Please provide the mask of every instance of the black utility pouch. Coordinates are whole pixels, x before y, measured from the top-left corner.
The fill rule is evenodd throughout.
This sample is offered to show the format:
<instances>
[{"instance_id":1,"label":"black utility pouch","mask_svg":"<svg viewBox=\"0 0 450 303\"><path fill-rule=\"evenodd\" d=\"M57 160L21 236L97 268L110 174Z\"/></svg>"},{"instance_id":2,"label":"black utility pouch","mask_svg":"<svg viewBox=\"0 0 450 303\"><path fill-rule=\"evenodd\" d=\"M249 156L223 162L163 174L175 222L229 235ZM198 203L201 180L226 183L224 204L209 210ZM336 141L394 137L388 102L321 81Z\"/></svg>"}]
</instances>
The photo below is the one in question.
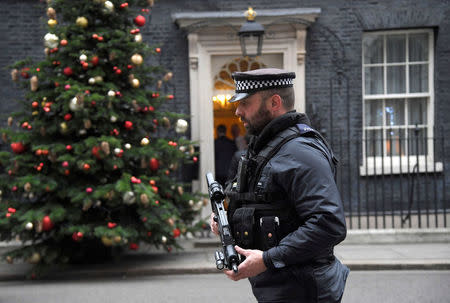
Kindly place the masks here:
<instances>
[{"instance_id":1,"label":"black utility pouch","mask_svg":"<svg viewBox=\"0 0 450 303\"><path fill-rule=\"evenodd\" d=\"M260 229L261 233L260 234L261 238L262 250L267 250L275 246L277 246L280 240L279 238L279 234L280 222L279 217L275 216L265 216L260 218L259 225L260 223Z\"/></svg>"},{"instance_id":2,"label":"black utility pouch","mask_svg":"<svg viewBox=\"0 0 450 303\"><path fill-rule=\"evenodd\" d=\"M254 241L254 216L255 208L250 208L242 207L244 208L239 208L234 212L232 220L234 237L238 245L243 248L252 248Z\"/></svg>"}]
</instances>

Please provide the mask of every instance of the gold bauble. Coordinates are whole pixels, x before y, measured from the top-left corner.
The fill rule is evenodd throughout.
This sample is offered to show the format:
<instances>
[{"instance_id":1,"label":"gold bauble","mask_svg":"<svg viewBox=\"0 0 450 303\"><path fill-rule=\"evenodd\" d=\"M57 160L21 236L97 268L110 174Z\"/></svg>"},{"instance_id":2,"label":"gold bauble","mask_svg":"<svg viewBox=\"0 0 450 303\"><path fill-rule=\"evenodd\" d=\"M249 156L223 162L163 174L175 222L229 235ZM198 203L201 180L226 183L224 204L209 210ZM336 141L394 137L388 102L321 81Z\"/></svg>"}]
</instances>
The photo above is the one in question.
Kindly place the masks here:
<instances>
[{"instance_id":1,"label":"gold bauble","mask_svg":"<svg viewBox=\"0 0 450 303\"><path fill-rule=\"evenodd\" d=\"M38 252L34 252L31 256L32 257L29 257L27 261L31 264L35 264L39 263L40 259L41 261L41 256Z\"/></svg>"},{"instance_id":2,"label":"gold bauble","mask_svg":"<svg viewBox=\"0 0 450 303\"><path fill-rule=\"evenodd\" d=\"M30 78L30 87L31 91L36 91L38 88L38 77L35 75Z\"/></svg>"},{"instance_id":3,"label":"gold bauble","mask_svg":"<svg viewBox=\"0 0 450 303\"><path fill-rule=\"evenodd\" d=\"M133 88L138 88L140 86L140 82L139 79L134 78L133 80L132 78L131 84Z\"/></svg>"},{"instance_id":4,"label":"gold bauble","mask_svg":"<svg viewBox=\"0 0 450 303\"><path fill-rule=\"evenodd\" d=\"M12 69L11 72L11 79L16 82L17 81L19 80L19 74L18 69Z\"/></svg>"},{"instance_id":5,"label":"gold bauble","mask_svg":"<svg viewBox=\"0 0 450 303\"><path fill-rule=\"evenodd\" d=\"M178 186L177 189L179 194L182 195L184 194L184 190L182 186Z\"/></svg>"},{"instance_id":6,"label":"gold bauble","mask_svg":"<svg viewBox=\"0 0 450 303\"><path fill-rule=\"evenodd\" d=\"M143 38L141 34L137 34L134 36L135 42L141 43L139 42L142 42Z\"/></svg>"},{"instance_id":7,"label":"gold bauble","mask_svg":"<svg viewBox=\"0 0 450 303\"><path fill-rule=\"evenodd\" d=\"M85 28L88 26L88 21L86 17L81 16L76 19L76 25L80 27Z\"/></svg>"},{"instance_id":8,"label":"gold bauble","mask_svg":"<svg viewBox=\"0 0 450 303\"><path fill-rule=\"evenodd\" d=\"M145 146L149 144L150 142L148 138L143 138L140 143L142 146Z\"/></svg>"},{"instance_id":9,"label":"gold bauble","mask_svg":"<svg viewBox=\"0 0 450 303\"><path fill-rule=\"evenodd\" d=\"M135 53L137 54L132 55L131 59L132 63L139 66L140 65L143 63L143 57L139 54Z\"/></svg>"},{"instance_id":10,"label":"gold bauble","mask_svg":"<svg viewBox=\"0 0 450 303\"><path fill-rule=\"evenodd\" d=\"M119 236L115 236L114 238L114 242L116 243L120 243L122 240L121 236L117 235Z\"/></svg>"},{"instance_id":11,"label":"gold bauble","mask_svg":"<svg viewBox=\"0 0 450 303\"><path fill-rule=\"evenodd\" d=\"M85 129L90 129L92 127L92 123L90 119L86 119L83 121Z\"/></svg>"},{"instance_id":12,"label":"gold bauble","mask_svg":"<svg viewBox=\"0 0 450 303\"><path fill-rule=\"evenodd\" d=\"M57 25L57 23L58 23L56 19L49 19L48 21L48 25L51 27L53 27Z\"/></svg>"},{"instance_id":13,"label":"gold bauble","mask_svg":"<svg viewBox=\"0 0 450 303\"><path fill-rule=\"evenodd\" d=\"M170 226L174 226L175 222L176 221L172 218L168 218L167 221L167 222Z\"/></svg>"},{"instance_id":14,"label":"gold bauble","mask_svg":"<svg viewBox=\"0 0 450 303\"><path fill-rule=\"evenodd\" d=\"M171 72L167 72L163 78L164 81L168 81L173 77L173 73Z\"/></svg>"},{"instance_id":15,"label":"gold bauble","mask_svg":"<svg viewBox=\"0 0 450 303\"><path fill-rule=\"evenodd\" d=\"M110 146L108 142L104 141L102 141L100 146L102 151L106 154L104 155L109 155L110 153Z\"/></svg>"},{"instance_id":16,"label":"gold bauble","mask_svg":"<svg viewBox=\"0 0 450 303\"><path fill-rule=\"evenodd\" d=\"M86 212L87 211L92 207L93 203L93 201L91 200L87 200L83 202L83 205L82 210Z\"/></svg>"},{"instance_id":17,"label":"gold bauble","mask_svg":"<svg viewBox=\"0 0 450 303\"><path fill-rule=\"evenodd\" d=\"M62 133L66 133L67 131L67 124L66 122L62 122L60 125L60 129Z\"/></svg>"},{"instance_id":18,"label":"gold bauble","mask_svg":"<svg viewBox=\"0 0 450 303\"><path fill-rule=\"evenodd\" d=\"M31 187L32 187L30 183L28 181L24 186L25 193L26 192L30 192L31 191Z\"/></svg>"},{"instance_id":19,"label":"gold bauble","mask_svg":"<svg viewBox=\"0 0 450 303\"><path fill-rule=\"evenodd\" d=\"M13 264L13 258L12 257L8 255L6 258L7 263L12 264Z\"/></svg>"},{"instance_id":20,"label":"gold bauble","mask_svg":"<svg viewBox=\"0 0 450 303\"><path fill-rule=\"evenodd\" d=\"M47 10L47 16L51 19L56 19L56 12L54 8L50 7L48 7Z\"/></svg>"},{"instance_id":21,"label":"gold bauble","mask_svg":"<svg viewBox=\"0 0 450 303\"><path fill-rule=\"evenodd\" d=\"M169 118L165 117L162 118L162 123L164 127L169 128L170 128L171 124Z\"/></svg>"},{"instance_id":22,"label":"gold bauble","mask_svg":"<svg viewBox=\"0 0 450 303\"><path fill-rule=\"evenodd\" d=\"M94 79L95 79L95 83L98 83L96 84L103 82L103 80L102 76L95 76Z\"/></svg>"},{"instance_id":23,"label":"gold bauble","mask_svg":"<svg viewBox=\"0 0 450 303\"><path fill-rule=\"evenodd\" d=\"M112 246L113 242L112 239L106 236L102 236L101 239L102 243L106 246Z\"/></svg>"},{"instance_id":24,"label":"gold bauble","mask_svg":"<svg viewBox=\"0 0 450 303\"><path fill-rule=\"evenodd\" d=\"M148 206L149 202L149 200L148 196L144 193L140 195L140 201L144 206Z\"/></svg>"}]
</instances>

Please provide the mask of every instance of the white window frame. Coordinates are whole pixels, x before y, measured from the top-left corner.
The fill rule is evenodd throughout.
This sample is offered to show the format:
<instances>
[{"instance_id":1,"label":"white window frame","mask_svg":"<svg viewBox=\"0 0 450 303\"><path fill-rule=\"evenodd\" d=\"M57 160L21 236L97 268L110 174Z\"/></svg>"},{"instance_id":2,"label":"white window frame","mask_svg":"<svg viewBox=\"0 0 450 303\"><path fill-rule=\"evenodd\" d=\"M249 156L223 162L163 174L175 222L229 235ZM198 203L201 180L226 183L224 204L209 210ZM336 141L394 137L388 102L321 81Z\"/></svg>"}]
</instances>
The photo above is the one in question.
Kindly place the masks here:
<instances>
[{"instance_id":1,"label":"white window frame","mask_svg":"<svg viewBox=\"0 0 450 303\"><path fill-rule=\"evenodd\" d=\"M426 127L427 129L426 138L433 138L434 126L434 33L432 29L415 29L413 30L401 30L368 32L363 34L366 36L374 35L378 36L382 35L384 40L383 45L383 62L366 64L364 61L364 45L362 45L362 96L363 130L362 153L363 151L362 165L360 165L360 175L400 174L418 172L433 172L442 171L442 162L434 162L434 147L433 140L427 140L427 155L394 156L386 155L386 147L387 139L383 140L382 152L383 156L368 156L365 143L367 130L381 130L383 139L388 129L397 129L406 130L412 126L408 121L407 101L405 104L405 124L400 126L386 126L384 101L394 99L398 99L427 98L427 124L418 125L419 128ZM428 92L422 93L409 93L409 66L414 65L409 62L409 55L408 38L410 34L416 34L419 33L425 33L429 34L428 45L428 61L416 62L413 64L421 64L428 63ZM398 94L387 94L387 66L394 65L399 65L399 63L387 63L386 48L386 36L396 34L406 34L406 59L403 63L405 66L406 80L406 93ZM365 95L365 67L383 67L383 82L384 94ZM365 106L366 100L383 100L383 120L381 126L366 126ZM404 147L408 148L407 140ZM417 163L417 169L413 169Z\"/></svg>"}]
</instances>

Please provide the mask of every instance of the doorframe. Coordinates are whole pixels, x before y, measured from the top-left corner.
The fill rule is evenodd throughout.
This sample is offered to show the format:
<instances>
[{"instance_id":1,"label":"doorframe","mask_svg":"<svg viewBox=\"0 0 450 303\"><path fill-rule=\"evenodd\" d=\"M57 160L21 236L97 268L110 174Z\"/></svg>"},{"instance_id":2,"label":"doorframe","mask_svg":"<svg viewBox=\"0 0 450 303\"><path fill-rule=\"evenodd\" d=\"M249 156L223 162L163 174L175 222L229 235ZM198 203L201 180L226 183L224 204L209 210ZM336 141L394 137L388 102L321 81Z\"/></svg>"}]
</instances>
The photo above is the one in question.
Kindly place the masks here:
<instances>
[{"instance_id":1,"label":"doorframe","mask_svg":"<svg viewBox=\"0 0 450 303\"><path fill-rule=\"evenodd\" d=\"M237 29L245 20L242 12L207 12L197 13L172 13L173 20L183 29L187 31L189 58L191 129L191 140L198 142L200 148L199 167L199 180L193 180L193 189L203 192L207 192L207 185L204 177L207 172L214 172L214 120L212 96L214 75L212 69L212 57L219 55L232 55L241 56L241 50L237 34ZM293 82L296 96L295 109L300 112L305 112L305 63L307 26L315 21L320 13L320 8L305 9L258 10L257 21L266 26L266 33L263 45L263 54L282 54L284 70L296 72L296 78ZM299 18L306 21L305 24L293 23L279 23L280 19Z\"/></svg>"}]
</instances>

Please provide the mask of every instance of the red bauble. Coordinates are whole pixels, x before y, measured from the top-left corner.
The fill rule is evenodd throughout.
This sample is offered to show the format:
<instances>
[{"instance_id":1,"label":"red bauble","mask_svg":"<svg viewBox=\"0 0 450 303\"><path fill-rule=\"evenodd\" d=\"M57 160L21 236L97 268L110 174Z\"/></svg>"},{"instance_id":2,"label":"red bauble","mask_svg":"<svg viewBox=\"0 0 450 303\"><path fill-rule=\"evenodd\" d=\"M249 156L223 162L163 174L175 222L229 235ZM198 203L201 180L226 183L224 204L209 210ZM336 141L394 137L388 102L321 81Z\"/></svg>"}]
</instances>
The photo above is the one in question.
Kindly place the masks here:
<instances>
[{"instance_id":1,"label":"red bauble","mask_svg":"<svg viewBox=\"0 0 450 303\"><path fill-rule=\"evenodd\" d=\"M30 77L28 76L30 76L28 72L30 69L31 68L22 68L21 72L21 76L26 79Z\"/></svg>"},{"instance_id":2,"label":"red bauble","mask_svg":"<svg viewBox=\"0 0 450 303\"><path fill-rule=\"evenodd\" d=\"M95 146L92 149L92 155L98 159L101 159L100 148L101 147Z\"/></svg>"},{"instance_id":3,"label":"red bauble","mask_svg":"<svg viewBox=\"0 0 450 303\"><path fill-rule=\"evenodd\" d=\"M11 147L13 152L16 154L20 154L24 152L25 150L25 146L20 142L13 142L12 144L11 142Z\"/></svg>"},{"instance_id":4,"label":"red bauble","mask_svg":"<svg viewBox=\"0 0 450 303\"><path fill-rule=\"evenodd\" d=\"M67 76L71 76L73 74L73 70L69 67L65 67L67 68L64 68L63 73Z\"/></svg>"},{"instance_id":5,"label":"red bauble","mask_svg":"<svg viewBox=\"0 0 450 303\"><path fill-rule=\"evenodd\" d=\"M137 250L139 248L138 244L134 243L130 243L129 249L132 250Z\"/></svg>"},{"instance_id":6,"label":"red bauble","mask_svg":"<svg viewBox=\"0 0 450 303\"><path fill-rule=\"evenodd\" d=\"M93 65L94 66L98 65L99 61L99 57L98 56L94 56L93 58L92 56L91 62Z\"/></svg>"},{"instance_id":7,"label":"red bauble","mask_svg":"<svg viewBox=\"0 0 450 303\"><path fill-rule=\"evenodd\" d=\"M68 121L72 119L72 115L69 113L68 113L64 116L64 120Z\"/></svg>"},{"instance_id":8,"label":"red bauble","mask_svg":"<svg viewBox=\"0 0 450 303\"><path fill-rule=\"evenodd\" d=\"M108 228L112 229L113 228L117 226L117 224L112 222L108 222Z\"/></svg>"},{"instance_id":9,"label":"red bauble","mask_svg":"<svg viewBox=\"0 0 450 303\"><path fill-rule=\"evenodd\" d=\"M127 130L131 130L133 127L133 123L130 121L125 121L124 126Z\"/></svg>"},{"instance_id":10,"label":"red bauble","mask_svg":"<svg viewBox=\"0 0 450 303\"><path fill-rule=\"evenodd\" d=\"M60 41L60 45L62 46L66 46L68 43L68 41L64 39Z\"/></svg>"},{"instance_id":11,"label":"red bauble","mask_svg":"<svg viewBox=\"0 0 450 303\"><path fill-rule=\"evenodd\" d=\"M82 232L74 232L72 235L72 239L77 242L78 241L82 240L83 236L84 236Z\"/></svg>"},{"instance_id":12,"label":"red bauble","mask_svg":"<svg viewBox=\"0 0 450 303\"><path fill-rule=\"evenodd\" d=\"M138 26L141 27L145 25L146 20L144 16L140 15L139 15L134 19L134 23Z\"/></svg>"},{"instance_id":13,"label":"red bauble","mask_svg":"<svg viewBox=\"0 0 450 303\"><path fill-rule=\"evenodd\" d=\"M72 239L77 242L81 240L82 240L83 236L84 236L82 232L74 232L72 235Z\"/></svg>"},{"instance_id":14,"label":"red bauble","mask_svg":"<svg viewBox=\"0 0 450 303\"><path fill-rule=\"evenodd\" d=\"M48 231L52 229L53 228L53 224L49 216L47 215L43 217L42 222L42 230L44 231Z\"/></svg>"},{"instance_id":15,"label":"red bauble","mask_svg":"<svg viewBox=\"0 0 450 303\"><path fill-rule=\"evenodd\" d=\"M177 228L176 227L173 231L173 237L175 238L179 237L181 233L179 229Z\"/></svg>"},{"instance_id":16,"label":"red bauble","mask_svg":"<svg viewBox=\"0 0 450 303\"><path fill-rule=\"evenodd\" d=\"M159 161L155 158L151 158L149 164L151 170L154 171L158 170L159 166Z\"/></svg>"}]
</instances>

